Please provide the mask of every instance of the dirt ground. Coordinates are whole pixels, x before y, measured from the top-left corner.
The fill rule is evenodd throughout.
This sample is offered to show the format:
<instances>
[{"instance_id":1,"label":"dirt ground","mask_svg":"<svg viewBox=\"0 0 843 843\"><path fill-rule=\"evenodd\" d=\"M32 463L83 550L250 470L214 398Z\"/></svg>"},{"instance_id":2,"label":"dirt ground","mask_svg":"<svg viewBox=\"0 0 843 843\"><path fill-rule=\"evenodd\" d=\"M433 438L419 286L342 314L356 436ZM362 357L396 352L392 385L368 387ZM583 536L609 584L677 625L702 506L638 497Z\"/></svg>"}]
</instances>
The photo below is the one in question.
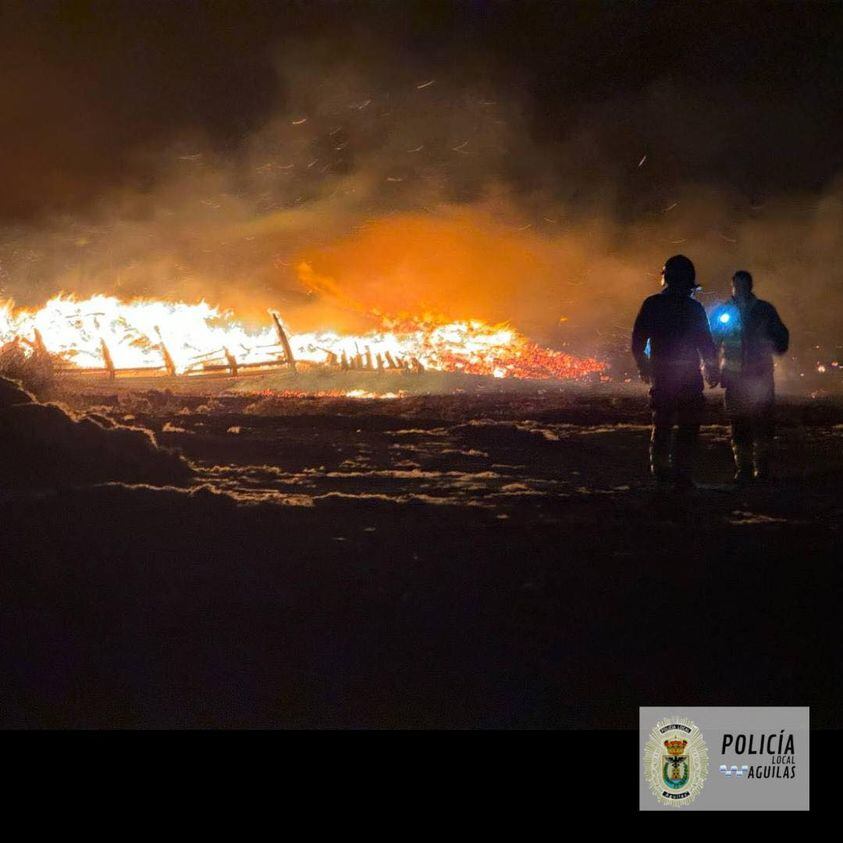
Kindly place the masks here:
<instances>
[{"instance_id":1,"label":"dirt ground","mask_svg":"<svg viewBox=\"0 0 843 843\"><path fill-rule=\"evenodd\" d=\"M406 397L383 401L249 395L206 397L165 393L65 396L75 409L154 431L159 444L183 451L196 473L180 487L105 483L1 491L2 725L40 727L635 727L638 705L811 705L813 727L840 727L841 550L843 407L836 401L786 400L780 411L777 484L734 490L725 421L713 400L703 435L696 492L659 494L647 484L647 406L641 390Z\"/></svg>"}]
</instances>

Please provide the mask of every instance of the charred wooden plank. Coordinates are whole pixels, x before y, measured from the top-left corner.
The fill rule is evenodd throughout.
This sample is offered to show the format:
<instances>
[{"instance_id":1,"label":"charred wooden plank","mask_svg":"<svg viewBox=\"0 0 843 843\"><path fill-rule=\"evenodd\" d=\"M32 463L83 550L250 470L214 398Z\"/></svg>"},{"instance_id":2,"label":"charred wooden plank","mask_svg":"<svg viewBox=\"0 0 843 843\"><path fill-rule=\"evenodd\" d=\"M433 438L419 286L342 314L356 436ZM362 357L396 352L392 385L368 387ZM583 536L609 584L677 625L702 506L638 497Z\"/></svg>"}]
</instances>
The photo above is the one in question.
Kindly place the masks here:
<instances>
[{"instance_id":1,"label":"charred wooden plank","mask_svg":"<svg viewBox=\"0 0 843 843\"><path fill-rule=\"evenodd\" d=\"M291 369L296 372L296 364L290 344L281 322L279 314L275 311L270 311L280 343L284 349L287 362Z\"/></svg>"}]
</instances>

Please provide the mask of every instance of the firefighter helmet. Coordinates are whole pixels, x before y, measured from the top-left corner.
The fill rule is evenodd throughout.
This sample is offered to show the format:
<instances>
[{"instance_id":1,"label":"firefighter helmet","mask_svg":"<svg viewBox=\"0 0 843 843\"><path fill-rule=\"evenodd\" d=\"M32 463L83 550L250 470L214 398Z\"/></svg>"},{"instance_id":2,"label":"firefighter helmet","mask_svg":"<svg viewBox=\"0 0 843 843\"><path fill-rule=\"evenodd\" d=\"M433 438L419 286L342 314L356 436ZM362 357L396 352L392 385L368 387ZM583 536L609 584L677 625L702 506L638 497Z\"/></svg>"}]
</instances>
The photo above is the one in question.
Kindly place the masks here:
<instances>
[{"instance_id":1,"label":"firefighter helmet","mask_svg":"<svg viewBox=\"0 0 843 843\"><path fill-rule=\"evenodd\" d=\"M683 255L679 254L668 258L664 265L662 274L664 282L667 286L685 287L692 290L695 286L695 278L696 276L694 264L690 259Z\"/></svg>"}]
</instances>

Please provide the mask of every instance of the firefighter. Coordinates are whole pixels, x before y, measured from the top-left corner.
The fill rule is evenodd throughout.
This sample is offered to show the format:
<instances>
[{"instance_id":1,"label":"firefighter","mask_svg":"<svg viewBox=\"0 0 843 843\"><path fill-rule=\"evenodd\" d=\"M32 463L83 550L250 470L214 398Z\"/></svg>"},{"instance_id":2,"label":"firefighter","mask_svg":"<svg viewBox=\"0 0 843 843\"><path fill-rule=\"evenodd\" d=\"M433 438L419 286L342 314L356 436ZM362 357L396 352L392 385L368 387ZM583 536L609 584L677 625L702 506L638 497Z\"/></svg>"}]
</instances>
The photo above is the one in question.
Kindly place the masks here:
<instances>
[{"instance_id":1,"label":"firefighter","mask_svg":"<svg viewBox=\"0 0 843 843\"><path fill-rule=\"evenodd\" d=\"M652 427L650 449L650 469L658 485L673 483L680 488L693 486L693 463L704 404L701 359L705 367L706 379L711 387L717 386L716 352L704 307L692 297L697 289L694 264L685 255L677 255L667 259L662 272L663 290L645 300L635 321L632 337L632 351L642 380L650 386L650 404L652 412Z\"/></svg>"},{"instance_id":2,"label":"firefighter","mask_svg":"<svg viewBox=\"0 0 843 843\"><path fill-rule=\"evenodd\" d=\"M768 480L771 447L774 435L774 370L773 355L785 354L789 344L789 333L773 305L753 295L753 279L749 272L740 269L732 278L732 299L712 312L712 326L721 361L720 375L725 391L725 407L731 423L732 445L736 470L735 481L740 484L754 479L761 481Z\"/></svg>"}]
</instances>

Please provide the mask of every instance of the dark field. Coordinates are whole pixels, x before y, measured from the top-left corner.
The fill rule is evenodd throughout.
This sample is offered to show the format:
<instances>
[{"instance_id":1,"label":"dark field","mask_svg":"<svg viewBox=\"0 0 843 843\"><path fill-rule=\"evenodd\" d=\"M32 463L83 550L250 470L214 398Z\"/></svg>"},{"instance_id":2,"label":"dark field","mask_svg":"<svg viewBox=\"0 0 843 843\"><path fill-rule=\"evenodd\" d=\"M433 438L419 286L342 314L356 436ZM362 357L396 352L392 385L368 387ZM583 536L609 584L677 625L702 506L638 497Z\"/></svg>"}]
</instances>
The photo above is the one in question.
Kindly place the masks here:
<instances>
[{"instance_id":1,"label":"dark field","mask_svg":"<svg viewBox=\"0 0 843 843\"><path fill-rule=\"evenodd\" d=\"M658 496L646 483L647 413L643 393L606 390L482 396L419 396L388 401L319 398L177 397L163 393L70 399L78 411L95 407L101 417L154 430L160 444L182 450L196 474L140 485L91 481L80 486L66 455L28 443L8 456L19 467L2 494L2 725L38 727L628 727L637 724L637 706L671 701L707 705L811 705L813 727L839 727L840 568L843 461L843 409L833 401L789 401L781 408L777 485L734 491L724 419L712 403L700 454L699 491ZM76 466L96 466L97 446L76 458Z\"/></svg>"}]
</instances>

